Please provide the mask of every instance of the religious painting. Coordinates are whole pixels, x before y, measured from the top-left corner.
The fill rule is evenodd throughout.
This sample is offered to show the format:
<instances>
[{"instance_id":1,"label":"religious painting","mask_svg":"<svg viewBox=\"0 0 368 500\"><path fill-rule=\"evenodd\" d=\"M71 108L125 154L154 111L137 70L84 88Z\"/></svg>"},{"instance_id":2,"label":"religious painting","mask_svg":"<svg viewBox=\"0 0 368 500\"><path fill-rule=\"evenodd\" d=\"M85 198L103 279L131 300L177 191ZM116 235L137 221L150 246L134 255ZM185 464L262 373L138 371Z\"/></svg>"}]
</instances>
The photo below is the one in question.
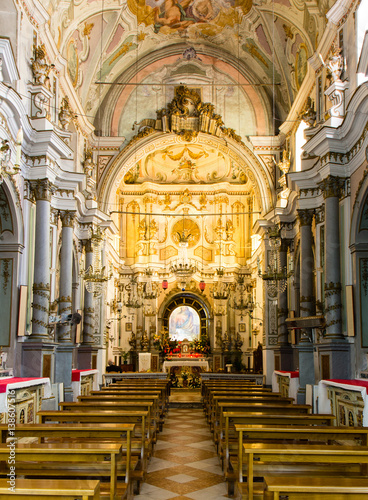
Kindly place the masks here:
<instances>
[{"instance_id":1,"label":"religious painting","mask_svg":"<svg viewBox=\"0 0 368 500\"><path fill-rule=\"evenodd\" d=\"M301 44L298 52L296 56L295 69L295 75L297 90L298 88L298 91L302 84L304 79L307 72L307 61L308 57L307 52L307 47L303 44Z\"/></svg>"},{"instance_id":2,"label":"religious painting","mask_svg":"<svg viewBox=\"0 0 368 500\"><path fill-rule=\"evenodd\" d=\"M138 24L144 24L147 26L153 23L155 33L167 33L179 31L183 31L193 25L198 25L202 32L210 36L216 34L227 26L233 26L241 23L243 16L248 14L252 8L253 0L142 0L128 0L128 6L131 11L137 18Z\"/></svg>"},{"instance_id":3,"label":"religious painting","mask_svg":"<svg viewBox=\"0 0 368 500\"><path fill-rule=\"evenodd\" d=\"M244 332L246 331L245 327L245 323L239 323L239 330L240 332Z\"/></svg>"},{"instance_id":4,"label":"religious painting","mask_svg":"<svg viewBox=\"0 0 368 500\"><path fill-rule=\"evenodd\" d=\"M74 40L73 39L69 42L67 50L67 61L68 61L67 65L68 73L70 77L74 87L77 85L78 79L78 66L79 64L78 55Z\"/></svg>"},{"instance_id":5,"label":"religious painting","mask_svg":"<svg viewBox=\"0 0 368 500\"><path fill-rule=\"evenodd\" d=\"M185 339L192 341L199 338L200 328L200 319L198 314L193 307L186 306L180 306L175 308L171 314L169 320L169 333L172 340L182 341Z\"/></svg>"},{"instance_id":6,"label":"religious painting","mask_svg":"<svg viewBox=\"0 0 368 500\"><path fill-rule=\"evenodd\" d=\"M132 331L132 323L128 322L129 323L125 323L125 331L130 332Z\"/></svg>"}]
</instances>

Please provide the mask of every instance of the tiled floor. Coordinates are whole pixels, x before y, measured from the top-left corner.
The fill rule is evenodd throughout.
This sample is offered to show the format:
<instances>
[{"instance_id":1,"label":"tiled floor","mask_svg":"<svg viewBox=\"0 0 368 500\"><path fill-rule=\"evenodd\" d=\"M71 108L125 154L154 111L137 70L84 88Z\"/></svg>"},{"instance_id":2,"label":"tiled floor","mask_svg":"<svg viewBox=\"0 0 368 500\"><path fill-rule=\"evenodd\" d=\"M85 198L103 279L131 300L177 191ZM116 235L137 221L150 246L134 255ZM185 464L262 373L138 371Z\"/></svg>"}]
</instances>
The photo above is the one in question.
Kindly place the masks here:
<instances>
[{"instance_id":1,"label":"tiled floor","mask_svg":"<svg viewBox=\"0 0 368 500\"><path fill-rule=\"evenodd\" d=\"M195 408L171 408L166 416L163 430L160 434L155 449L154 455L151 459L148 469L147 481L142 485L140 495L134 497L135 500L218 500L228 498L226 484L224 480L218 457L217 457L209 429L204 417L203 410Z\"/></svg>"}]
</instances>

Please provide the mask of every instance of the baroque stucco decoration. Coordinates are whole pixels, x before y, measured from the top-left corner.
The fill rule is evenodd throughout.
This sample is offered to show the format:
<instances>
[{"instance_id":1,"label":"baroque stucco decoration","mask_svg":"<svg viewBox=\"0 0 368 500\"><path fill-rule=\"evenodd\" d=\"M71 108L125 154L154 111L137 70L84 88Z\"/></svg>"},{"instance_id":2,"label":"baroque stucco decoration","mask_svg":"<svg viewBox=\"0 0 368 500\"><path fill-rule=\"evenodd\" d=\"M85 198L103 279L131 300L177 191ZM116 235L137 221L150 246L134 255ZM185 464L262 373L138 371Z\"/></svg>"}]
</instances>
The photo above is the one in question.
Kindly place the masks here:
<instances>
[{"instance_id":1,"label":"baroque stucco decoration","mask_svg":"<svg viewBox=\"0 0 368 500\"><path fill-rule=\"evenodd\" d=\"M263 212L270 208L267 204L272 197L274 189L271 176L267 168L256 154L241 139L234 130L225 127L221 116L215 113L214 105L210 103L203 103L198 93L184 86L179 86L173 100L164 108L157 112L157 119L145 119L136 125L138 132L104 172L99 179L98 199L103 203L114 204L116 195L122 183L133 184L148 181L161 183L170 182L176 183L198 181L202 183L210 183L219 179L220 174L223 181L251 186L260 202L259 210ZM201 162L202 170L210 150L213 157L221 158L221 165L219 169L205 172L206 176L201 179L197 178L195 161ZM156 158L156 167L162 167L163 163L157 160L160 155L173 162L177 161L175 168L169 166L161 172L160 177L154 176L154 165L149 166L148 159Z\"/></svg>"}]
</instances>

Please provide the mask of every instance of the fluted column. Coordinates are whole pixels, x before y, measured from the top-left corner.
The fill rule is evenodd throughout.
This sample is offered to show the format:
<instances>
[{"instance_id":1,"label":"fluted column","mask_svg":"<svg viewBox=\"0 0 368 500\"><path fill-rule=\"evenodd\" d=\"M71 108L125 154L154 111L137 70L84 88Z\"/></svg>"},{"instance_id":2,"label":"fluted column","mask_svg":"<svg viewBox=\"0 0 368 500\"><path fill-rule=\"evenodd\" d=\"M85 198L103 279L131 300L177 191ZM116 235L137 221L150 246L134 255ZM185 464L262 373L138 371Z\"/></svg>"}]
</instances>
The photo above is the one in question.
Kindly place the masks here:
<instances>
[{"instance_id":1,"label":"fluted column","mask_svg":"<svg viewBox=\"0 0 368 500\"><path fill-rule=\"evenodd\" d=\"M50 220L51 198L53 186L47 178L30 183L36 202L35 244L34 269L34 273L32 313L32 330L31 339L48 340L49 336L48 325L50 292L50 258L49 254L50 248Z\"/></svg>"},{"instance_id":2,"label":"fluted column","mask_svg":"<svg viewBox=\"0 0 368 500\"><path fill-rule=\"evenodd\" d=\"M310 209L302 210L298 210L298 216L300 224L300 316L305 317L311 316L314 312L313 282L314 276L314 265L312 247L312 229L311 227L313 219L314 211ZM301 331L301 337L298 345L299 357L299 386L297 398L297 403L305 403L306 384L315 384L314 354L312 339L312 332L311 328L303 328Z\"/></svg>"},{"instance_id":3,"label":"fluted column","mask_svg":"<svg viewBox=\"0 0 368 500\"><path fill-rule=\"evenodd\" d=\"M287 289L282 291L279 287L278 292L278 345L283 346L288 344L288 333L286 325L287 309ZM287 267L287 256L288 240L282 239L280 248L279 253L279 257L280 271Z\"/></svg>"},{"instance_id":4,"label":"fluted column","mask_svg":"<svg viewBox=\"0 0 368 500\"><path fill-rule=\"evenodd\" d=\"M307 210L298 210L298 215L300 223L300 314L303 318L314 314L315 304L313 295L314 265L314 261L312 249L312 231L311 227L314 213L314 211L309 209ZM302 337L301 342L309 342L308 338L310 335L310 329L306 329L302 331Z\"/></svg>"},{"instance_id":5,"label":"fluted column","mask_svg":"<svg viewBox=\"0 0 368 500\"><path fill-rule=\"evenodd\" d=\"M340 340L344 338L342 331L341 308L341 282L340 259L339 222L339 198L343 182L340 177L329 176L320 184L325 201L325 311L326 329L325 340Z\"/></svg>"},{"instance_id":6,"label":"fluted column","mask_svg":"<svg viewBox=\"0 0 368 500\"><path fill-rule=\"evenodd\" d=\"M287 291L287 288L283 291L279 288L277 297L278 305L277 309L278 318L277 316L278 324L278 345L275 351L275 368L283 370L293 370L293 353L292 348L288 340L288 331L286 323L286 319L288 314ZM290 242L288 239L282 239L279 254L279 258L280 270L287 268L287 252Z\"/></svg>"},{"instance_id":7,"label":"fluted column","mask_svg":"<svg viewBox=\"0 0 368 500\"><path fill-rule=\"evenodd\" d=\"M94 326L93 322L94 318L94 302L93 293L88 292L85 286L84 303L84 311L83 334L83 345L93 345L93 340ZM85 247L86 256L85 261L85 271L91 266L93 266L93 250L91 240L87 240Z\"/></svg>"},{"instance_id":8,"label":"fluted column","mask_svg":"<svg viewBox=\"0 0 368 500\"><path fill-rule=\"evenodd\" d=\"M63 211L60 215L62 223L62 243L60 253L60 271L59 294L59 314L70 314L72 311L72 274L73 252L73 229L75 214L75 212ZM69 343L72 341L71 336L71 323L59 325L58 334L58 341L61 343Z\"/></svg>"}]
</instances>

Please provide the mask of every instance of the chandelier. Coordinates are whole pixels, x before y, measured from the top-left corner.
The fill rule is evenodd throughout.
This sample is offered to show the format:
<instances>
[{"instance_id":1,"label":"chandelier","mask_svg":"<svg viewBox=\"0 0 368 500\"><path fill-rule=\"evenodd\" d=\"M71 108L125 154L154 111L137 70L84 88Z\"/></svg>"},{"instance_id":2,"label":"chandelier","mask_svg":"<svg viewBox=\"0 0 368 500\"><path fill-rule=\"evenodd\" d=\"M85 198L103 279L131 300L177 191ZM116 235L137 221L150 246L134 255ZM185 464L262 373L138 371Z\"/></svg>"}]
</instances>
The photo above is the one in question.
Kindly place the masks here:
<instances>
[{"instance_id":1,"label":"chandelier","mask_svg":"<svg viewBox=\"0 0 368 500\"><path fill-rule=\"evenodd\" d=\"M216 300L227 300L229 295L230 289L230 283L225 282L222 280L224 273L224 269L220 266L216 271L217 277L218 275L218 280L213 284L211 289L210 291L210 295Z\"/></svg>"},{"instance_id":2,"label":"chandelier","mask_svg":"<svg viewBox=\"0 0 368 500\"><path fill-rule=\"evenodd\" d=\"M292 261L290 261L290 269L288 273L287 266L281 266L279 253L282 245L282 239L280 235L280 229L276 223L275 225L269 228L268 229L269 244L271 248L270 259L266 272L262 273L259 258L257 260L258 274L264 281L267 288L268 294L271 298L275 298L279 292L284 292L287 287L288 279L292 274L293 276Z\"/></svg>"},{"instance_id":3,"label":"chandelier","mask_svg":"<svg viewBox=\"0 0 368 500\"><path fill-rule=\"evenodd\" d=\"M87 270L81 273L81 275L84 279L86 290L96 298L100 297L105 290L107 285L107 281L111 278L113 272L107 273L106 271L106 267L102 265L101 259L104 236L99 226L95 232L92 231L91 241L93 256L93 264L89 266Z\"/></svg>"},{"instance_id":4,"label":"chandelier","mask_svg":"<svg viewBox=\"0 0 368 500\"><path fill-rule=\"evenodd\" d=\"M128 284L123 287L123 293L122 302L127 308L131 308L136 309L141 307L143 303L142 290L141 284L138 283L137 279L134 275Z\"/></svg>"},{"instance_id":5,"label":"chandelier","mask_svg":"<svg viewBox=\"0 0 368 500\"><path fill-rule=\"evenodd\" d=\"M239 276L236 283L234 287L235 294L232 301L231 300L230 306L234 309L240 312L241 316L247 313L251 313L254 309L255 305L253 301L252 289L250 285L246 285L244 281L244 276Z\"/></svg>"},{"instance_id":6,"label":"chandelier","mask_svg":"<svg viewBox=\"0 0 368 500\"><path fill-rule=\"evenodd\" d=\"M176 279L179 283L183 292L186 289L187 282L190 278L197 270L197 266L195 261L188 259L187 255L188 243L189 238L190 234L184 235L184 229L182 234L178 234L179 240L180 256L177 260L173 261L169 268L171 272L175 275Z\"/></svg>"}]
</instances>

